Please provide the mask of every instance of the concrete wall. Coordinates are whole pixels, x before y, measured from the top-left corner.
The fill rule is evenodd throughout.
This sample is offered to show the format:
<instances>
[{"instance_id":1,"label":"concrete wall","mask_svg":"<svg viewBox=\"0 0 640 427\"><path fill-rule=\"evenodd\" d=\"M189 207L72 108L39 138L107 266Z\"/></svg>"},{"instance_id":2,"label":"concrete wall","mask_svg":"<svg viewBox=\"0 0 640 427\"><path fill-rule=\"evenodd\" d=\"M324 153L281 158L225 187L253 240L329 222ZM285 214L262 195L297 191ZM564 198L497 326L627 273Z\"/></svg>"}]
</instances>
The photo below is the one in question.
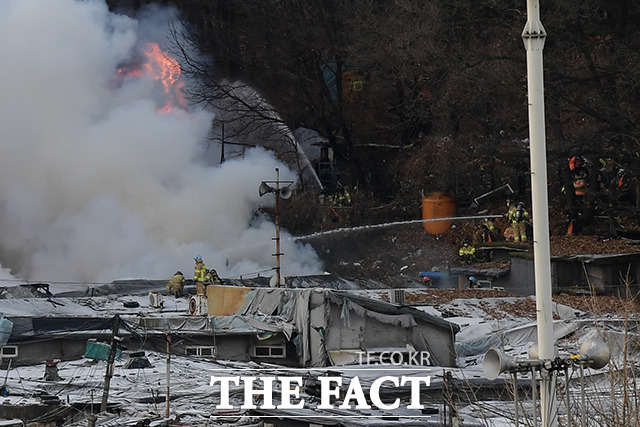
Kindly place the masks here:
<instances>
[{"instance_id":1,"label":"concrete wall","mask_svg":"<svg viewBox=\"0 0 640 427\"><path fill-rule=\"evenodd\" d=\"M39 364L49 360L53 360L57 359L62 361L75 360L83 357L85 353L87 339L53 339L49 341L27 342L21 343L9 342L8 345L18 345L18 357L12 360L12 366L19 366ZM8 365L8 359L3 359L2 366Z\"/></svg>"},{"instance_id":2,"label":"concrete wall","mask_svg":"<svg viewBox=\"0 0 640 427\"><path fill-rule=\"evenodd\" d=\"M219 335L214 336L212 335L192 336L188 337L175 335L172 340L174 343L171 348L171 353L184 356L186 353L186 346L216 346L217 359L224 360L249 361L250 350L249 347L251 336L245 335L235 335L231 336ZM161 353L166 353L166 339L164 335L156 335L152 337L147 337L142 344L139 339L133 338L125 340L125 344L129 350L134 351L144 350L155 351Z\"/></svg>"},{"instance_id":3,"label":"concrete wall","mask_svg":"<svg viewBox=\"0 0 640 427\"><path fill-rule=\"evenodd\" d=\"M518 295L524 296L535 295L535 286L534 265L532 257L512 257L511 262L510 273L504 276L494 279L492 283L495 286L504 287L504 290Z\"/></svg>"},{"instance_id":4,"label":"concrete wall","mask_svg":"<svg viewBox=\"0 0 640 427\"><path fill-rule=\"evenodd\" d=\"M563 292L590 292L592 288L597 294L618 295L622 296L626 295L625 280L629 280L631 293L637 292L640 281L640 256L631 255L627 256L615 256L600 259L584 258L589 261L579 259L551 258L551 276L552 292L555 294ZM508 291L518 295L526 296L535 294L535 279L533 258L528 256L512 256L511 261L511 269L508 275L493 280L493 286L502 286Z\"/></svg>"}]
</instances>

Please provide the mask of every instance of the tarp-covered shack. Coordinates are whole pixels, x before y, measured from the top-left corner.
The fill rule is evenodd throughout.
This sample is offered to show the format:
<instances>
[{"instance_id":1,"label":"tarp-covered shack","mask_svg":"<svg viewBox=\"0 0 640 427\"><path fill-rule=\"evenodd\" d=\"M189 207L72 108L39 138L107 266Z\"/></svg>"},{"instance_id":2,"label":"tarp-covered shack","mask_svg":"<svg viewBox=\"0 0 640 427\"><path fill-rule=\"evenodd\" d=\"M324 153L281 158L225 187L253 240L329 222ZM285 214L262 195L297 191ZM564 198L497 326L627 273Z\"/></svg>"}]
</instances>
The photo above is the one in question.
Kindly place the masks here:
<instances>
[{"instance_id":1,"label":"tarp-covered shack","mask_svg":"<svg viewBox=\"0 0 640 427\"><path fill-rule=\"evenodd\" d=\"M455 335L460 328L456 325L411 307L402 306L343 291L319 289L256 288L243 290L244 298L237 298L238 288L219 286L209 287L208 291L209 305L213 304L225 313L236 310L234 315L219 315L214 311L211 315L218 342L218 358L236 359L239 355L238 350L245 346L240 341L244 340L247 354L251 359L284 363L299 366L324 366L334 364L366 362L384 354L397 356L395 362L399 362L400 354L404 354L406 362L422 361L432 365L445 366L455 366ZM222 307L216 301L227 300L234 302ZM234 293L234 298L229 299L227 293ZM224 354L231 350L236 354Z\"/></svg>"}]
</instances>

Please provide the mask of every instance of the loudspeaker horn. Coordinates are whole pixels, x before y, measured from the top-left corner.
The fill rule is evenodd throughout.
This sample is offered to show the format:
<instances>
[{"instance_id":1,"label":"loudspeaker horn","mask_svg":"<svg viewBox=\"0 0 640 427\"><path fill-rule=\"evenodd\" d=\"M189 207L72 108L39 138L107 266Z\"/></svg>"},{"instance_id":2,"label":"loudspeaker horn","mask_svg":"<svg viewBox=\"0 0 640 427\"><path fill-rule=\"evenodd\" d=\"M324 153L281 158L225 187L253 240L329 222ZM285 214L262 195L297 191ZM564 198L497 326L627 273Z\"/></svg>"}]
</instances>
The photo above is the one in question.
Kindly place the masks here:
<instances>
[{"instance_id":1,"label":"loudspeaker horn","mask_svg":"<svg viewBox=\"0 0 640 427\"><path fill-rule=\"evenodd\" d=\"M273 192L274 189L265 182L264 181L260 183L259 190L259 196L262 197L263 195L268 193Z\"/></svg>"},{"instance_id":2,"label":"loudspeaker horn","mask_svg":"<svg viewBox=\"0 0 640 427\"><path fill-rule=\"evenodd\" d=\"M279 190L280 196L283 199L289 199L292 195L292 191L290 187L288 186Z\"/></svg>"},{"instance_id":3,"label":"loudspeaker horn","mask_svg":"<svg viewBox=\"0 0 640 427\"><path fill-rule=\"evenodd\" d=\"M278 276L279 275L275 274L270 279L269 283L270 287L274 288L280 286L282 286L282 281L281 283L282 278L281 276L279 281Z\"/></svg>"},{"instance_id":4,"label":"loudspeaker horn","mask_svg":"<svg viewBox=\"0 0 640 427\"><path fill-rule=\"evenodd\" d=\"M495 349L490 349L485 355L483 361L483 371L486 378L490 380L496 379L500 373L516 369L518 366L515 358L509 355L503 353Z\"/></svg>"},{"instance_id":5,"label":"loudspeaker horn","mask_svg":"<svg viewBox=\"0 0 640 427\"><path fill-rule=\"evenodd\" d=\"M587 366L593 369L600 369L608 364L610 357L610 350L606 343L599 339L588 339L581 344L580 355L586 359L586 366Z\"/></svg>"}]
</instances>

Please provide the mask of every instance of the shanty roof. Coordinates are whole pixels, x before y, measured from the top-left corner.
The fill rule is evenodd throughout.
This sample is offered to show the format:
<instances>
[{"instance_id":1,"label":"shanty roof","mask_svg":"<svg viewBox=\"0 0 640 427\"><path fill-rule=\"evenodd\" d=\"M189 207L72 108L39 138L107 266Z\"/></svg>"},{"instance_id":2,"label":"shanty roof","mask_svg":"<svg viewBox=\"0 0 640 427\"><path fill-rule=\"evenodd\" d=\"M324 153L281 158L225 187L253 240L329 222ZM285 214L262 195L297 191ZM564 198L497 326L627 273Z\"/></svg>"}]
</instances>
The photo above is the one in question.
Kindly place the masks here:
<instances>
[{"instance_id":1,"label":"shanty roof","mask_svg":"<svg viewBox=\"0 0 640 427\"><path fill-rule=\"evenodd\" d=\"M396 316L407 315L449 329L455 334L460 328L456 325L411 307L396 305L373 299L363 291L361 296L344 289L358 289L358 285L340 277L329 275L291 278L288 282L300 286L296 288L270 288L262 286L252 288L246 300L253 305L251 309L240 310L236 316L215 316L210 319L205 316L189 316L189 298L164 297L163 307L150 306L149 292L164 292L166 281L150 280L125 280L104 284L53 283L14 283L0 288L0 312L14 323L14 336L18 335L24 338L34 338L42 335L73 332L77 334L110 334L111 321L116 314L120 316L124 326L132 332L141 329L148 333L170 331L177 333L199 334L210 333L212 325L219 334L249 334L266 330L275 331L290 331L294 326L281 315L272 317L274 304L285 304L282 299L285 294L308 294L312 292L322 292L335 301L346 299L377 313ZM235 283L252 284L263 281L259 278ZM289 309L295 309L296 300L290 300ZM260 301L254 299L260 293ZM263 286L269 278L264 278Z\"/></svg>"},{"instance_id":2,"label":"shanty roof","mask_svg":"<svg viewBox=\"0 0 640 427\"><path fill-rule=\"evenodd\" d=\"M443 319L417 309L413 307L389 303L384 301L373 299L365 295L336 291L335 291L331 294L356 302L361 305L381 313L394 315L409 314L414 317L451 330L456 334L461 328L456 324L447 321Z\"/></svg>"}]
</instances>

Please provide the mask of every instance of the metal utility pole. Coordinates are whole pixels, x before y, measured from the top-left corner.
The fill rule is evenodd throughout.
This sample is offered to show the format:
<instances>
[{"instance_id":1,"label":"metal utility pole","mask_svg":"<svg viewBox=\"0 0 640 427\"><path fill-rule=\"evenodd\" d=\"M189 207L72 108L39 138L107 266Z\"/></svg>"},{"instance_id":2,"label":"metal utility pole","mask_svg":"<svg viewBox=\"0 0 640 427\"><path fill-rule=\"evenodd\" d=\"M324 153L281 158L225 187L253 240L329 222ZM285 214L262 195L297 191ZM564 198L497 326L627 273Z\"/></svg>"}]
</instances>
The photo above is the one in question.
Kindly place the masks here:
<instances>
[{"instance_id":1,"label":"metal utility pole","mask_svg":"<svg viewBox=\"0 0 640 427\"><path fill-rule=\"evenodd\" d=\"M274 287L280 287L282 283L281 275L280 258L282 254L280 248L280 198L287 199L292 196L291 189L288 187L294 182L290 181L280 181L279 174L279 168L275 168L276 176L276 181L263 181L259 188L259 195L262 196L268 193L275 193L275 231L276 253L272 255L276 256L275 279ZM276 187L271 187L268 183L274 183ZM286 184L286 187L281 187L280 184Z\"/></svg>"},{"instance_id":2,"label":"metal utility pole","mask_svg":"<svg viewBox=\"0 0 640 427\"><path fill-rule=\"evenodd\" d=\"M540 20L539 0L527 0L527 20L522 36L526 50L528 93L529 131L531 171L531 183L534 249L535 286L536 294L538 346L540 360L549 361L554 358L553 320L552 313L550 249L548 209L547 176L543 68L543 52L546 36L546 32ZM557 407L555 387L555 371L544 370L544 366L541 372L541 415L543 427L555 427L557 423Z\"/></svg>"},{"instance_id":3,"label":"metal utility pole","mask_svg":"<svg viewBox=\"0 0 640 427\"><path fill-rule=\"evenodd\" d=\"M276 260L276 266L275 270L276 274L276 287L280 287L281 283L281 275L280 258L281 254L280 247L280 199L279 195L280 191L279 168L276 168L275 170L276 174L275 189L276 198L275 196L275 230L276 254L275 252Z\"/></svg>"},{"instance_id":4,"label":"metal utility pole","mask_svg":"<svg viewBox=\"0 0 640 427\"><path fill-rule=\"evenodd\" d=\"M105 377L105 381L101 405L100 412L104 412L107 408L109 391L111 378L113 377L114 365L115 357L118 345L120 340L117 336L119 329L119 325L120 319L119 315L115 315L113 323L113 328L111 344L108 356L107 363L107 369Z\"/></svg>"},{"instance_id":5,"label":"metal utility pole","mask_svg":"<svg viewBox=\"0 0 640 427\"><path fill-rule=\"evenodd\" d=\"M169 329L167 332L167 351L166 374L166 403L165 418L169 418L170 412L170 373L171 351L171 332Z\"/></svg>"},{"instance_id":6,"label":"metal utility pole","mask_svg":"<svg viewBox=\"0 0 640 427\"><path fill-rule=\"evenodd\" d=\"M221 122L221 135L220 139L221 143L221 151L220 164L223 164L225 161L225 154L224 149L225 151L225 131L224 122Z\"/></svg>"}]
</instances>

